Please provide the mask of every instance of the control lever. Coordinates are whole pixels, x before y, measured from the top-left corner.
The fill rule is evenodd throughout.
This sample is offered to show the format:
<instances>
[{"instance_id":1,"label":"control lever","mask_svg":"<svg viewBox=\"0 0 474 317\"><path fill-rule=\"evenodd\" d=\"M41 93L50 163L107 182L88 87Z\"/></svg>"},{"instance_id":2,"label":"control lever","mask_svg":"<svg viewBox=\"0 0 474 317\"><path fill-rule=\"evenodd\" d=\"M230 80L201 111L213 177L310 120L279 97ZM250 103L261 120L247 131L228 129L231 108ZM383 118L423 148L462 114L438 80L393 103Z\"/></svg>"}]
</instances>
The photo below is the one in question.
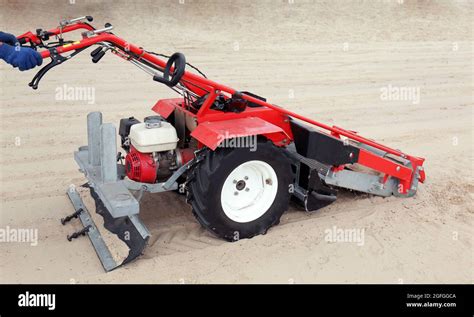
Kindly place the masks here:
<instances>
[{"instance_id":1,"label":"control lever","mask_svg":"<svg viewBox=\"0 0 474 317\"><path fill-rule=\"evenodd\" d=\"M90 54L91 57L93 57L97 55L102 49L102 47L97 47L97 48L93 50Z\"/></svg>"},{"instance_id":2,"label":"control lever","mask_svg":"<svg viewBox=\"0 0 474 317\"><path fill-rule=\"evenodd\" d=\"M100 29L97 29L89 31L84 32L81 34L85 37L88 37L102 33L111 31L113 28L113 27L110 23L106 23L104 28Z\"/></svg>"},{"instance_id":3,"label":"control lever","mask_svg":"<svg viewBox=\"0 0 474 317\"><path fill-rule=\"evenodd\" d=\"M67 56L63 56L58 53L56 49L57 48L53 48L49 49L50 52L51 62L49 63L39 70L37 74L36 74L28 85L34 89L36 90L38 87L39 83L42 78L46 73L47 72L54 67L65 62L83 50L84 48L76 50L76 51L71 54Z\"/></svg>"},{"instance_id":4,"label":"control lever","mask_svg":"<svg viewBox=\"0 0 474 317\"><path fill-rule=\"evenodd\" d=\"M40 29L36 29L36 34L40 39L44 41L48 41L50 38L51 34L49 32L42 30L44 29L38 28Z\"/></svg>"},{"instance_id":5,"label":"control lever","mask_svg":"<svg viewBox=\"0 0 474 317\"><path fill-rule=\"evenodd\" d=\"M68 20L61 20L59 24L60 24L61 27L67 26L67 25L84 20L88 20L86 21L91 22L93 21L93 17L91 16L84 16L80 17Z\"/></svg>"},{"instance_id":6,"label":"control lever","mask_svg":"<svg viewBox=\"0 0 474 317\"><path fill-rule=\"evenodd\" d=\"M93 64L94 63L98 63L103 56L104 56L106 52L105 50L103 50L99 51L92 59Z\"/></svg>"},{"instance_id":7,"label":"control lever","mask_svg":"<svg viewBox=\"0 0 474 317\"><path fill-rule=\"evenodd\" d=\"M92 58L92 62L95 63L99 62L100 60L105 54L108 48L99 47L95 49L94 49L90 54Z\"/></svg>"}]
</instances>

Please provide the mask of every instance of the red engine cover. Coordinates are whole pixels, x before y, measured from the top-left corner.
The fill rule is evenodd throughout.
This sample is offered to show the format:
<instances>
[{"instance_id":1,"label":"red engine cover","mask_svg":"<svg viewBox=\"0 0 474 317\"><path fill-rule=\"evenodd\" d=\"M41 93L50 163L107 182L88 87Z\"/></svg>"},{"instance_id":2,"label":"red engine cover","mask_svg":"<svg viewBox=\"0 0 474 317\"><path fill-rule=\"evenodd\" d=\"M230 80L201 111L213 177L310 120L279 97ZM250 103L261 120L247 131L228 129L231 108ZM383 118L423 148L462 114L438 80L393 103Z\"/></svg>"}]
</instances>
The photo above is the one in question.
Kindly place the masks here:
<instances>
[{"instance_id":1,"label":"red engine cover","mask_svg":"<svg viewBox=\"0 0 474 317\"><path fill-rule=\"evenodd\" d=\"M155 183L157 174L157 169L158 167L153 158L151 154L138 152L132 145L130 151L127 155L125 160L126 172L127 177L132 180L141 182L146 183Z\"/></svg>"}]
</instances>

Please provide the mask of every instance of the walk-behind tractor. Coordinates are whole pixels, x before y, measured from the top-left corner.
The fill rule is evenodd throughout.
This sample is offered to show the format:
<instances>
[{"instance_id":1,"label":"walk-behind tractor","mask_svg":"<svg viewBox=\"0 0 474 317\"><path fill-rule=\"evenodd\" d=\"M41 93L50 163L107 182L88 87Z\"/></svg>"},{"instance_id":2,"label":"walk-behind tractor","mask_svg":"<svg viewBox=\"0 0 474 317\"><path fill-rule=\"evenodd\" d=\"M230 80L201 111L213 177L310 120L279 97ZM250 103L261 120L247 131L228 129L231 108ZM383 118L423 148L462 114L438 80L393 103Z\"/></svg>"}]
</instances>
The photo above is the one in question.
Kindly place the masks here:
<instances>
[{"instance_id":1,"label":"walk-behind tractor","mask_svg":"<svg viewBox=\"0 0 474 317\"><path fill-rule=\"evenodd\" d=\"M159 100L152 109L156 114L140 120L131 116L120 120L118 135L125 154L117 151L117 132L114 124L102 122L101 112L90 113L87 118L88 144L79 148L73 155L88 181L84 186L88 187L96 204L96 212L104 218L104 226L128 245L130 253L121 264L116 263L75 188L67 191L76 212L60 220L64 224L74 218L80 218L84 228L68 237L69 241L81 235L88 235L106 271L130 262L142 253L150 237L150 233L140 219L140 201L144 192L157 193L168 191L183 191L194 215L202 226L221 238L232 241L266 233L269 228L277 224L293 198L305 211L314 211L335 201L338 189L342 188L385 197L390 196L409 197L414 195L420 182L424 182L423 158L412 156L365 138L352 131L321 123L284 109L251 92L239 91L207 79L205 75L186 61L183 53L175 53L169 57L143 49L114 35L110 23L97 30L90 23L93 17L88 16L75 19L61 21L59 27L47 31L39 29L34 33L28 32L18 37L21 44L41 51L41 56L52 60L40 70L29 84L35 90L41 79L48 70L69 60L77 54L92 46L96 47L90 54L95 64L108 52L115 54L151 75L154 80L169 87L179 94L180 98ZM64 33L83 29L81 41L68 41L63 38ZM185 71L186 66L193 68L193 72Z\"/></svg>"}]
</instances>

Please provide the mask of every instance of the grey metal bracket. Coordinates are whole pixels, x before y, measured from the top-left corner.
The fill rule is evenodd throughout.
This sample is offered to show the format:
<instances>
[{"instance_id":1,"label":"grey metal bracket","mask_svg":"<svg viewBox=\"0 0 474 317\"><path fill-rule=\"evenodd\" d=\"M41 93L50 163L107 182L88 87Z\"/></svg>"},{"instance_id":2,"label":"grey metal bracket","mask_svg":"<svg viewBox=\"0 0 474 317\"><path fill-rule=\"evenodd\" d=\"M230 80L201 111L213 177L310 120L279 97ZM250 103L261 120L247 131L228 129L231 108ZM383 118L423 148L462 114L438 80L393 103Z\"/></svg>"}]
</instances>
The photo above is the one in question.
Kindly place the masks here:
<instances>
[{"instance_id":1,"label":"grey metal bracket","mask_svg":"<svg viewBox=\"0 0 474 317\"><path fill-rule=\"evenodd\" d=\"M116 263L80 197L74 187L67 192L76 212L72 215L62 219L64 223L77 214L85 228L73 234L70 238L87 234L105 270L110 271L137 258L143 251L147 244L151 234L139 217L140 206L139 201L144 191L155 193L178 189L177 178L185 172L189 165L182 166L167 182L152 184L138 182L128 179L125 175L125 169L123 165L117 163L116 127L110 123L102 123L102 115L99 111L87 114L88 145L79 147L74 156L81 172L85 174L91 193L96 205L96 212L104 218L104 228L113 233L129 247L129 254L120 265ZM136 190L140 193L138 200L132 195Z\"/></svg>"},{"instance_id":2,"label":"grey metal bracket","mask_svg":"<svg viewBox=\"0 0 474 317\"><path fill-rule=\"evenodd\" d=\"M170 184L169 187L165 187L166 182L152 184L148 183L137 182L129 179L130 178L126 177L124 179L120 181L120 182L124 184L124 186L130 190L140 191L144 191L152 193L157 193L169 191L178 189L178 185L175 181Z\"/></svg>"},{"instance_id":3,"label":"grey metal bracket","mask_svg":"<svg viewBox=\"0 0 474 317\"><path fill-rule=\"evenodd\" d=\"M89 227L87 234L106 272L113 270L118 266L103 239L89 212L83 203L81 198L79 194L73 186L67 192L68 196L73 204L75 210L83 209L79 215L79 219L84 227Z\"/></svg>"},{"instance_id":4,"label":"grey metal bracket","mask_svg":"<svg viewBox=\"0 0 474 317\"><path fill-rule=\"evenodd\" d=\"M373 175L349 170L343 170L336 172L330 171L324 180L327 184L340 187L385 197L391 196L393 192L397 189L398 182L392 178L388 179L385 184L381 184L381 177L377 175Z\"/></svg>"}]
</instances>

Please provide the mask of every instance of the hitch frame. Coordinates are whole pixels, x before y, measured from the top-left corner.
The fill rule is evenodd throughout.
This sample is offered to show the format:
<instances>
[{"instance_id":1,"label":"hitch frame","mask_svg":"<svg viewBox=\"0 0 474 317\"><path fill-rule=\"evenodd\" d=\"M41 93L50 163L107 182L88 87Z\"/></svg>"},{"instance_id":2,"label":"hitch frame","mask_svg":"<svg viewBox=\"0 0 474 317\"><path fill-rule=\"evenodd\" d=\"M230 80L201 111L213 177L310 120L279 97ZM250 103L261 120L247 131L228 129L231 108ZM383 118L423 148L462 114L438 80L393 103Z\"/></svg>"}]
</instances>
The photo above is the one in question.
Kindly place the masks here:
<instances>
[{"instance_id":1,"label":"hitch frame","mask_svg":"<svg viewBox=\"0 0 474 317\"><path fill-rule=\"evenodd\" d=\"M85 228L67 237L70 241L78 236L87 234L104 268L107 272L132 261L142 253L151 235L149 231L139 217L139 201L131 191L156 193L169 191L178 189L177 179L192 166L193 159L174 172L167 182L152 184L138 182L128 179L125 175L125 169L123 165L117 162L116 129L112 123L102 123L102 114L98 112L90 112L87 117L88 145L80 147L74 154L75 159L79 166L80 170L88 180L87 185L96 204L96 212L104 218L104 224L105 228L117 235L119 239L126 243L130 250L128 255L122 263L117 263L112 255L74 185L71 185L67 193L75 210L73 214L61 220L64 224L74 218L78 217Z\"/></svg>"}]
</instances>

